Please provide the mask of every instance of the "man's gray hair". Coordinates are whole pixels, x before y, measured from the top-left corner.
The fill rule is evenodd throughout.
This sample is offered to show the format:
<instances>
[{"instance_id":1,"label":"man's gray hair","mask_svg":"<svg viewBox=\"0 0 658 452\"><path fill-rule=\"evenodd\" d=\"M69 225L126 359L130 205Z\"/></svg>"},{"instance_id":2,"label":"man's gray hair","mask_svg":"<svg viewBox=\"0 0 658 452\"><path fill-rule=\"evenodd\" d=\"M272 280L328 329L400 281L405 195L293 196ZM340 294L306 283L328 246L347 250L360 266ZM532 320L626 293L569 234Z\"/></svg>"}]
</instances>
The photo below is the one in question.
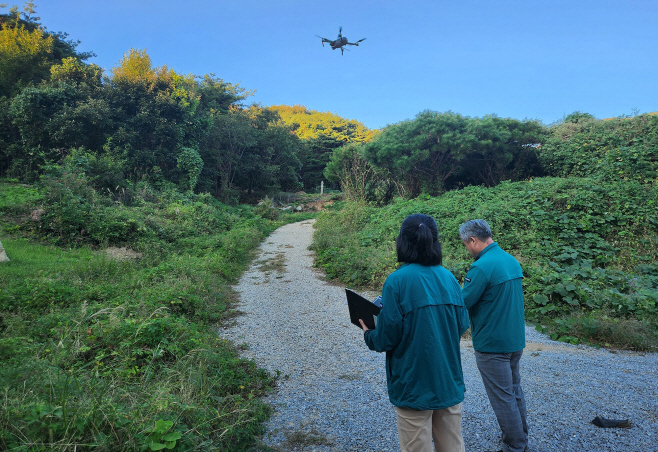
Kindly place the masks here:
<instances>
[{"instance_id":1,"label":"man's gray hair","mask_svg":"<svg viewBox=\"0 0 658 452\"><path fill-rule=\"evenodd\" d=\"M482 241L492 237L492 235L490 227L486 221L481 219L475 219L466 222L460 226L459 233L460 239L465 242L470 237L475 237Z\"/></svg>"}]
</instances>

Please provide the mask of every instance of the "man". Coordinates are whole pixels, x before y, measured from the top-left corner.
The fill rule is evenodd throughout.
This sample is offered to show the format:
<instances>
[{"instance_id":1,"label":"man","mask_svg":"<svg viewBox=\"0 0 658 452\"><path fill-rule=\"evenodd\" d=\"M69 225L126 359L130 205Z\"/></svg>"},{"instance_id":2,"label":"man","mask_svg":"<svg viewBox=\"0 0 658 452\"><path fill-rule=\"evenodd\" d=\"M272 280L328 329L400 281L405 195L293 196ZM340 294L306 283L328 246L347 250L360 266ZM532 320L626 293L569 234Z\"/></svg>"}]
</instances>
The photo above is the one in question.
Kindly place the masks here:
<instances>
[{"instance_id":1,"label":"man","mask_svg":"<svg viewBox=\"0 0 658 452\"><path fill-rule=\"evenodd\" d=\"M491 229L485 220L478 219L466 222L460 227L459 234L464 245L475 260L465 277L462 293L470 317L472 338L476 361L490 402L502 431L503 452L523 452L527 446L528 434L524 394L520 382L519 363L525 344L525 328L521 266L515 258L501 249L492 239Z\"/></svg>"}]
</instances>

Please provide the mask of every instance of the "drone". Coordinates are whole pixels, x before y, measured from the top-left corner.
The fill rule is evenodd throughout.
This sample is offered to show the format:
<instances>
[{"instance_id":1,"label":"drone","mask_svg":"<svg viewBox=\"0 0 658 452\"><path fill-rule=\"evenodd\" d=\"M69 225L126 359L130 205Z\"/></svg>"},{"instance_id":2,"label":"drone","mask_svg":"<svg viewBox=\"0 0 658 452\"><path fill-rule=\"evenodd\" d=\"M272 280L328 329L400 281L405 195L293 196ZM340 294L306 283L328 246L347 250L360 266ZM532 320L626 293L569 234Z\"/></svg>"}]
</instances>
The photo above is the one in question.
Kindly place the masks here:
<instances>
[{"instance_id":1,"label":"drone","mask_svg":"<svg viewBox=\"0 0 658 452\"><path fill-rule=\"evenodd\" d=\"M339 29L338 39L332 40L316 35L317 37L321 38L323 47L325 42L329 44L333 50L340 48L341 52L341 55L343 55L344 47L346 45L351 45L358 46L360 42L364 41L366 38L361 39L353 43L349 42L347 38L342 36L342 25Z\"/></svg>"}]
</instances>

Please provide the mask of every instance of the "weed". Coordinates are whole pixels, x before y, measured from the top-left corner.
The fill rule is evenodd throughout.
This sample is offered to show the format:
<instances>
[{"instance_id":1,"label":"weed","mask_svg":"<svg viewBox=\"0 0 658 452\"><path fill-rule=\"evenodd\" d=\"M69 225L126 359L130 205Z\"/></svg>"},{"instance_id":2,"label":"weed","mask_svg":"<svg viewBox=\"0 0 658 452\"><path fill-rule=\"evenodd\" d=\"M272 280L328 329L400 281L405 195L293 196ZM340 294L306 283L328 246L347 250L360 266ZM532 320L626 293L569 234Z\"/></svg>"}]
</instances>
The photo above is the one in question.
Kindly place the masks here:
<instances>
[{"instance_id":1,"label":"weed","mask_svg":"<svg viewBox=\"0 0 658 452\"><path fill-rule=\"evenodd\" d=\"M358 373L353 373L351 374L342 374L338 376L339 379L343 379L349 381L353 381L357 380L361 378L361 375Z\"/></svg>"},{"instance_id":2,"label":"weed","mask_svg":"<svg viewBox=\"0 0 658 452\"><path fill-rule=\"evenodd\" d=\"M324 435L312 427L309 431L297 430L291 431L285 433L287 450L294 450L297 448L302 448L314 445L323 445L330 446L334 443Z\"/></svg>"},{"instance_id":3,"label":"weed","mask_svg":"<svg viewBox=\"0 0 658 452\"><path fill-rule=\"evenodd\" d=\"M264 273L268 274L272 272L282 273L285 269L285 253L276 253L276 255L272 257L259 260L253 263Z\"/></svg>"}]
</instances>

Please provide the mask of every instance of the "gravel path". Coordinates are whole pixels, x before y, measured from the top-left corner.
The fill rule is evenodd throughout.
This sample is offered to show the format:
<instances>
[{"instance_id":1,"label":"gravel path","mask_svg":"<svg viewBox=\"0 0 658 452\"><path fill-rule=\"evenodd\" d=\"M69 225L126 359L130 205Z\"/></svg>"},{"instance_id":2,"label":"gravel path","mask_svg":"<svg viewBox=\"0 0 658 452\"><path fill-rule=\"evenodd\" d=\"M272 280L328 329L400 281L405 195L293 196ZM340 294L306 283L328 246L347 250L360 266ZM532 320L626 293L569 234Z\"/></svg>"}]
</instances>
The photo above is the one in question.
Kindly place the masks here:
<instances>
[{"instance_id":1,"label":"gravel path","mask_svg":"<svg viewBox=\"0 0 658 452\"><path fill-rule=\"evenodd\" d=\"M276 390L265 400L275 408L262 442L280 451L399 451L394 409L388 400L384 369L384 355L368 350L358 329L350 323L343 286L328 283L319 270L313 268L313 253L306 248L311 244L313 220L282 226L261 245L260 254L237 286L241 299L238 309L244 312L232 325L220 331L221 335L244 347L244 357L252 359L261 367L273 373L281 372ZM600 350L554 342L530 328L526 328L527 347L521 362L521 372L527 403L531 452L602 451L658 451L658 355ZM500 433L480 379L470 342L462 340L462 357L467 391L464 403L463 433L467 452L501 449ZM631 419L632 429L603 429L590 424L596 415L617 419Z\"/></svg>"}]
</instances>

